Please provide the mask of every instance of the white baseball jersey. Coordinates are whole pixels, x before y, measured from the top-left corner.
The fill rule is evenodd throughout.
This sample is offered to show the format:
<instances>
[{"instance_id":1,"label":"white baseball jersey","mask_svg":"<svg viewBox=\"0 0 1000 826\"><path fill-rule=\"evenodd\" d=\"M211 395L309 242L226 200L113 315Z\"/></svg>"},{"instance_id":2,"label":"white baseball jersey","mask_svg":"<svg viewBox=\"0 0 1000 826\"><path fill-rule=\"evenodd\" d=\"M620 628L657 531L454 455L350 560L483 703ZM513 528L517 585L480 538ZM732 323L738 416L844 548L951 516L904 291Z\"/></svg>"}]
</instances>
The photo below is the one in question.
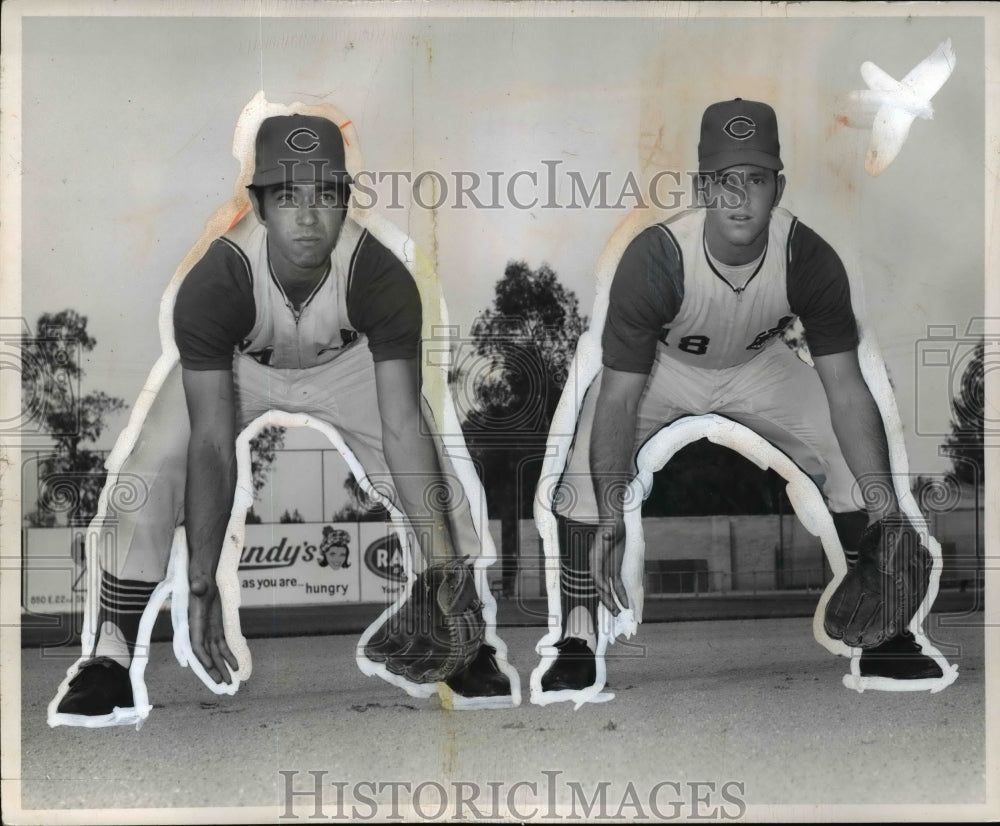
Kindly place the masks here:
<instances>
[{"instance_id":1,"label":"white baseball jersey","mask_svg":"<svg viewBox=\"0 0 1000 826\"><path fill-rule=\"evenodd\" d=\"M254 303L257 310L253 327L238 349L274 368L302 368L327 362L337 357L345 347L355 342L358 336L349 319L347 308L347 295L358 245L364 231L353 219L346 219L331 256L329 272L296 311L281 286L268 260L266 228L250 213L222 237L243 260L253 291Z\"/></svg>"},{"instance_id":2,"label":"white baseball jersey","mask_svg":"<svg viewBox=\"0 0 1000 826\"><path fill-rule=\"evenodd\" d=\"M649 373L658 351L686 364L711 370L743 365L768 346L797 315L801 318L813 357L850 350L857 345L857 328L851 304L849 280L838 256L823 239L782 208L772 210L767 245L759 264L743 285L732 284L713 265L705 247L704 232L706 209L688 210L666 222L648 227L633 240L620 260L611 289L608 315L602 334L604 365L620 371Z\"/></svg>"},{"instance_id":3,"label":"white baseball jersey","mask_svg":"<svg viewBox=\"0 0 1000 826\"><path fill-rule=\"evenodd\" d=\"M795 219L785 210L778 208L772 214L766 251L745 285L734 286L713 266L704 248L704 210L695 211L659 228L676 248L683 265L684 279L684 295L676 316L661 328L658 346L667 348L669 357L697 366L708 368L724 368L747 362L778 335L793 318L786 287L788 242Z\"/></svg>"}]
</instances>

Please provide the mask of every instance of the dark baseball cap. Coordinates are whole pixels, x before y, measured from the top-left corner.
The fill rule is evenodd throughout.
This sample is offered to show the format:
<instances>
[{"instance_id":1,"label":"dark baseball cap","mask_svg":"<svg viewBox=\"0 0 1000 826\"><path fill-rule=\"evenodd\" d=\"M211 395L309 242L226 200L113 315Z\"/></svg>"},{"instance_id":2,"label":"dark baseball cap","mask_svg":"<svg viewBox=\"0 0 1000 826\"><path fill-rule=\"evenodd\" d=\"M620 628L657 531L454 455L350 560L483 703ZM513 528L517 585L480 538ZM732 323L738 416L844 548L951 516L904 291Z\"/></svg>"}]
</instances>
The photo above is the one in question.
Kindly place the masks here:
<instances>
[{"instance_id":1,"label":"dark baseball cap","mask_svg":"<svg viewBox=\"0 0 1000 826\"><path fill-rule=\"evenodd\" d=\"M255 169L252 181L254 187L291 183L350 183L351 179L346 170L344 142L339 127L327 118L294 114L267 118L261 124L257 133L255 147Z\"/></svg>"},{"instance_id":2,"label":"dark baseball cap","mask_svg":"<svg viewBox=\"0 0 1000 826\"><path fill-rule=\"evenodd\" d=\"M736 165L750 164L773 170L783 170L783 164L780 158L780 147L776 115L772 107L764 103L737 99L713 104L706 109L702 119L700 139L698 150L700 172L716 172Z\"/></svg>"}]
</instances>

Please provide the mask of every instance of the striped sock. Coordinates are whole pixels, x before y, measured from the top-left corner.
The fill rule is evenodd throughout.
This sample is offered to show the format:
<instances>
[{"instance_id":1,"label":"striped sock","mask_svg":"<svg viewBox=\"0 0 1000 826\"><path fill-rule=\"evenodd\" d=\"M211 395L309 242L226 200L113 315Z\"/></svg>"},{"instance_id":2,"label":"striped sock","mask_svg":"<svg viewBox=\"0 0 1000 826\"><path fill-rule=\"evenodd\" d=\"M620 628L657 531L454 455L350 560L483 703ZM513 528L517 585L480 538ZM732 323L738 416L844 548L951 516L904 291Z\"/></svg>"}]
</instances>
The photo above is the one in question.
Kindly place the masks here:
<instances>
[{"instance_id":1,"label":"striped sock","mask_svg":"<svg viewBox=\"0 0 1000 826\"><path fill-rule=\"evenodd\" d=\"M598 593L591 577L589 555L597 530L597 526L560 519L560 566L561 606L563 618L563 636L583 636L567 626L575 608L581 607L585 609L590 619L592 629L597 629L597 608L599 601Z\"/></svg>"},{"instance_id":2,"label":"striped sock","mask_svg":"<svg viewBox=\"0 0 1000 826\"><path fill-rule=\"evenodd\" d=\"M119 579L104 571L102 577L98 625L100 630L95 655L108 656L128 668L135 649L141 617L157 584L142 581Z\"/></svg>"},{"instance_id":3,"label":"striped sock","mask_svg":"<svg viewBox=\"0 0 1000 826\"><path fill-rule=\"evenodd\" d=\"M860 539L868 524L868 514L864 510L844 513L835 513L831 514L842 547L844 551L848 569L852 568L858 560L858 547Z\"/></svg>"}]
</instances>

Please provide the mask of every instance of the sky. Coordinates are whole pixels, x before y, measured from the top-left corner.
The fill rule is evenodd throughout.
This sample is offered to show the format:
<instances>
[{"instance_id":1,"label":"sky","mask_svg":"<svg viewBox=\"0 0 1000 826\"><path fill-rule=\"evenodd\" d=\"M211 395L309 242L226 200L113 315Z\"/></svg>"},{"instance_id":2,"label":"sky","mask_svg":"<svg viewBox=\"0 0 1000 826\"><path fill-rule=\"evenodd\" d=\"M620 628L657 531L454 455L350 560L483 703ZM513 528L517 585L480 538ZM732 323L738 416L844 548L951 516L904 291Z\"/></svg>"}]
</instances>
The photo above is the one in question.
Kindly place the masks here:
<instances>
[{"instance_id":1,"label":"sky","mask_svg":"<svg viewBox=\"0 0 1000 826\"><path fill-rule=\"evenodd\" d=\"M39 313L71 307L86 315L98 346L87 359L84 389L99 389L133 402L160 350L157 326L159 296L213 211L232 195L239 164L232 154L233 130L241 110L260 89L273 102L330 102L351 117L368 171L439 175L449 190L435 210L417 205L405 184L394 207L390 176L377 186L377 210L407 231L435 260L453 324L466 336L474 318L491 303L494 285L511 259L551 266L589 314L595 295L594 267L608 239L624 221L659 221L657 209L633 216L635 197L618 198L630 175L644 188L658 171L675 170L682 180L695 163L700 113L711 102L737 96L768 101L777 109L788 186L782 203L832 244L849 267L858 315L879 341L897 396L912 473L937 474L949 466L937 453L947 429L955 369L971 346L965 331L984 311L984 37L981 21L953 18L680 20L667 16L647 19L322 17L316 18L30 18L23 21L21 313L32 326ZM954 74L934 99L934 120L917 120L897 160L877 179L863 172L868 133L837 123L841 96L864 85L858 68L868 59L899 79L948 37L958 58ZM609 206L572 207L572 175L589 185L606 175ZM481 208L454 195L457 173L479 175ZM109 448L126 419L116 416L98 446ZM955 334L928 346L928 328ZM316 445L315 439L291 436L292 446ZM276 511L295 504L290 498L273 502ZM487 184L500 181L497 199Z\"/></svg>"}]
</instances>

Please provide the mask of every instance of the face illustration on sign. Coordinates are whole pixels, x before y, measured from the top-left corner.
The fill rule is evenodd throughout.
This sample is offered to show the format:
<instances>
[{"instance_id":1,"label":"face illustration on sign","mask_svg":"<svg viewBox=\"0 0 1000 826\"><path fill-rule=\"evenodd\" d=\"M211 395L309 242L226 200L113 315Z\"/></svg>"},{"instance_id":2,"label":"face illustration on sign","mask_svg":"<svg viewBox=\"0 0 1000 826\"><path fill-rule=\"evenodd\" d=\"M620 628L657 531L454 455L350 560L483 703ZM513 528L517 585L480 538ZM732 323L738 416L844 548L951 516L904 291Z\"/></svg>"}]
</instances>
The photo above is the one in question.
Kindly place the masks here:
<instances>
[{"instance_id":1,"label":"face illustration on sign","mask_svg":"<svg viewBox=\"0 0 1000 826\"><path fill-rule=\"evenodd\" d=\"M350 567L349 558L349 548L345 546L333 546L321 551L321 555L318 561L321 567L329 567L334 570Z\"/></svg>"},{"instance_id":2,"label":"face illustration on sign","mask_svg":"<svg viewBox=\"0 0 1000 826\"><path fill-rule=\"evenodd\" d=\"M350 551L349 546L349 536L346 531L325 526L323 530L323 539L320 545L318 562L321 567L329 567L333 570L350 567L349 558Z\"/></svg>"}]
</instances>

